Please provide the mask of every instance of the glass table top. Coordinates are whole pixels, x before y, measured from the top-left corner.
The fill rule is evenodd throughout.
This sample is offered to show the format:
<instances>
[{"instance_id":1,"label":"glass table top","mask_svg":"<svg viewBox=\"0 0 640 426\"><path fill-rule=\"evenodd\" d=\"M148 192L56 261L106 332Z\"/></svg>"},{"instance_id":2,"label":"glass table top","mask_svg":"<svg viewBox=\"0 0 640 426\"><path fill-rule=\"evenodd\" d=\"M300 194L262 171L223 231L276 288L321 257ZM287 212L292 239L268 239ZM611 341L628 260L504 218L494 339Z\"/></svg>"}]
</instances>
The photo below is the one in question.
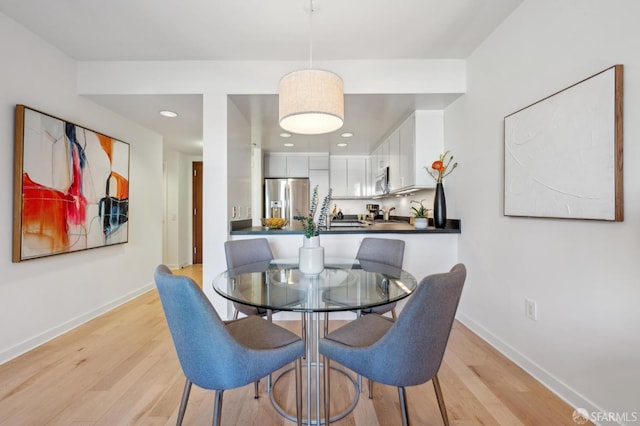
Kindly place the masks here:
<instances>
[{"instance_id":1,"label":"glass table top","mask_svg":"<svg viewBox=\"0 0 640 426\"><path fill-rule=\"evenodd\" d=\"M284 311L313 312L356 310L378 306L400 300L408 296L415 290L417 283L415 277L401 269L378 263L351 259L326 258L324 270L319 275L305 275L298 270L298 258L279 259L251 264L223 272L214 279L213 286L217 293L230 300L261 308Z\"/></svg>"}]
</instances>

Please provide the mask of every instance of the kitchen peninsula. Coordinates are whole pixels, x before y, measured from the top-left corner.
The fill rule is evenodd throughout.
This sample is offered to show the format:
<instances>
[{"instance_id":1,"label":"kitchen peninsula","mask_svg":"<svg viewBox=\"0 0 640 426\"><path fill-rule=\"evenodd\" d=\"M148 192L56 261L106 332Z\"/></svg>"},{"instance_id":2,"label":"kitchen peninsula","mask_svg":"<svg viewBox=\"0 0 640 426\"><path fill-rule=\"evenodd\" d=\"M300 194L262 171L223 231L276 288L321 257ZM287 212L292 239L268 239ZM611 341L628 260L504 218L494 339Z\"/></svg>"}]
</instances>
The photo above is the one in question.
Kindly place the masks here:
<instances>
[{"instance_id":1,"label":"kitchen peninsula","mask_svg":"<svg viewBox=\"0 0 640 426\"><path fill-rule=\"evenodd\" d=\"M326 230L321 230L321 235L370 234L461 234L461 223L459 219L448 219L445 228L439 230L433 226L433 219L429 219L429 226L425 229L417 229L406 220L400 219L385 221L374 221L370 223L359 224L355 219L352 226L347 225L333 226ZM231 222L230 227L230 236L243 235L253 235L257 236L274 235L301 235L305 232L301 230L291 230L286 227L282 229L272 229L262 226L251 226L251 219Z\"/></svg>"},{"instance_id":2,"label":"kitchen peninsula","mask_svg":"<svg viewBox=\"0 0 640 426\"><path fill-rule=\"evenodd\" d=\"M325 257L354 257L363 238L369 237L399 239L405 241L404 263L403 268L415 276L418 280L430 274L448 271L458 260L458 237L461 232L461 221L457 219L448 219L446 229L435 229L430 218L430 226L426 229L416 229L409 223L409 218L396 218L388 221L375 221L370 225L362 227L334 226L320 232L320 243L325 249ZM298 249L302 244L303 232L285 229L270 229L260 226L252 226L250 219L231 222L229 239L267 238L269 242L275 258L297 258ZM351 318L347 312L344 318Z\"/></svg>"}]
</instances>

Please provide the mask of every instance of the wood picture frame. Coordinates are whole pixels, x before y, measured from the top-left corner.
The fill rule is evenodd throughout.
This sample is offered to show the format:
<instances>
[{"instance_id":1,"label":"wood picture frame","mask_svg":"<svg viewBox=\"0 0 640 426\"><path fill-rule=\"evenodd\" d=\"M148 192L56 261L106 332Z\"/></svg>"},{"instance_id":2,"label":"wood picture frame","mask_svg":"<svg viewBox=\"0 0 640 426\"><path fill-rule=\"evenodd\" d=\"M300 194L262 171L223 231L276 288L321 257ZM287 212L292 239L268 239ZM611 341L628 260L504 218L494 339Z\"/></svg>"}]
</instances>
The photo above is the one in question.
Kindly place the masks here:
<instances>
[{"instance_id":1,"label":"wood picture frame","mask_svg":"<svg viewBox=\"0 0 640 426\"><path fill-rule=\"evenodd\" d=\"M512 216L619 221L623 220L623 65L615 65L513 113L504 117L504 216Z\"/></svg>"},{"instance_id":2,"label":"wood picture frame","mask_svg":"<svg viewBox=\"0 0 640 426\"><path fill-rule=\"evenodd\" d=\"M126 143L78 125L22 105L16 105L15 128L14 195L13 218L13 263L21 261L128 242L129 180L130 146Z\"/></svg>"}]
</instances>

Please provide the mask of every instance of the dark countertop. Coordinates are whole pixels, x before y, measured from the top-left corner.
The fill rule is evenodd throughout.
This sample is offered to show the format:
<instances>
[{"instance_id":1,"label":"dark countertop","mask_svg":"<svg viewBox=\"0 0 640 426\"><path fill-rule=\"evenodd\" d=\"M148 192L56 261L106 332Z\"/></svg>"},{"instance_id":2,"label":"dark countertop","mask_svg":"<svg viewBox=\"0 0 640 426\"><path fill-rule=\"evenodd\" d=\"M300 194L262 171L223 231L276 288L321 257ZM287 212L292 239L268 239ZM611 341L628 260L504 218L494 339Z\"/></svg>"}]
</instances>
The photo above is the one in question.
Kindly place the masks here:
<instances>
[{"instance_id":1,"label":"dark countertop","mask_svg":"<svg viewBox=\"0 0 640 426\"><path fill-rule=\"evenodd\" d=\"M320 234L328 235L335 234L383 234L387 233L402 234L461 234L461 221L458 219L447 219L446 227L443 229L436 229L433 225L432 219L429 219L429 226L425 229L417 229L407 221L395 219L388 221L377 220L373 224L364 227L334 226L327 230L321 230ZM290 230L286 227L283 229L271 229L261 226L251 226L251 219L236 221L230 223L230 235L288 235L303 234L303 230Z\"/></svg>"}]
</instances>

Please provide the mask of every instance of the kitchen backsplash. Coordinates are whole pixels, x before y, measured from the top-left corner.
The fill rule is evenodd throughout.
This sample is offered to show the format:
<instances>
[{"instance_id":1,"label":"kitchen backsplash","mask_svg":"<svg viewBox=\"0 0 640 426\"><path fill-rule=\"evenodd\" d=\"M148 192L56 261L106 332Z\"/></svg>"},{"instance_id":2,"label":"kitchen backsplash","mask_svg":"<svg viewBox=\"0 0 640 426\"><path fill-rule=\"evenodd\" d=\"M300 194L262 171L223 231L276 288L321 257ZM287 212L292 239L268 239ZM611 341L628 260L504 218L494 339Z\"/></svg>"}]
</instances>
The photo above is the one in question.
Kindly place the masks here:
<instances>
[{"instance_id":1,"label":"kitchen backsplash","mask_svg":"<svg viewBox=\"0 0 640 426\"><path fill-rule=\"evenodd\" d=\"M366 204L378 204L380 209L393 207L397 208L390 214L393 216L413 216L413 212L411 209L411 200L415 200L419 201L424 200L424 206L428 209L432 209L435 190L431 189L425 189L405 196L395 197L390 197L379 199L338 200L333 200L331 204L331 210L335 204L338 209L342 210L343 214L348 215L367 214Z\"/></svg>"}]
</instances>

